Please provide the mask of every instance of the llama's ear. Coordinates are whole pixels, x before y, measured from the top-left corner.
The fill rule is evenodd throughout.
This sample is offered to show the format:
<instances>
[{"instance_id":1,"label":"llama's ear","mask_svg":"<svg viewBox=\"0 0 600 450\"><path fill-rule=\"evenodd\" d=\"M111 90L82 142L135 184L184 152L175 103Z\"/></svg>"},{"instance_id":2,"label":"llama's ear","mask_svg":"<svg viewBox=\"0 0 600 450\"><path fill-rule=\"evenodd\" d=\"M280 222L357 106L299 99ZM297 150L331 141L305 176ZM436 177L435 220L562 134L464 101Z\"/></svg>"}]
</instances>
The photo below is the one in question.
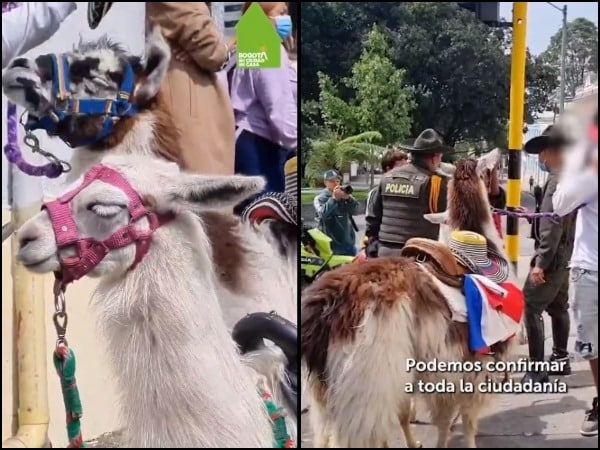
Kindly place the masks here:
<instances>
[{"instance_id":1,"label":"llama's ear","mask_svg":"<svg viewBox=\"0 0 600 450\"><path fill-rule=\"evenodd\" d=\"M221 209L234 206L262 190L265 185L265 180L261 177L233 176L223 176L185 175L179 174L183 178L168 194L164 206L169 207L176 206L196 212Z\"/></svg>"},{"instance_id":2,"label":"llama's ear","mask_svg":"<svg viewBox=\"0 0 600 450\"><path fill-rule=\"evenodd\" d=\"M140 81L136 87L135 96L136 102L143 104L153 99L158 93L169 66L171 55L170 47L162 35L158 27L154 26L151 31L147 36L144 56L142 60L143 69L143 73Z\"/></svg>"},{"instance_id":3,"label":"llama's ear","mask_svg":"<svg viewBox=\"0 0 600 450\"><path fill-rule=\"evenodd\" d=\"M448 215L447 211L445 211L441 213L434 213L424 214L424 218L430 222L434 224L445 224L447 219Z\"/></svg>"},{"instance_id":4,"label":"llama's ear","mask_svg":"<svg viewBox=\"0 0 600 450\"><path fill-rule=\"evenodd\" d=\"M487 153L480 156L477 161L477 166L476 171L477 175L481 177L486 170L492 170L497 166L500 161L501 153L500 155L500 150L497 148Z\"/></svg>"}]
</instances>

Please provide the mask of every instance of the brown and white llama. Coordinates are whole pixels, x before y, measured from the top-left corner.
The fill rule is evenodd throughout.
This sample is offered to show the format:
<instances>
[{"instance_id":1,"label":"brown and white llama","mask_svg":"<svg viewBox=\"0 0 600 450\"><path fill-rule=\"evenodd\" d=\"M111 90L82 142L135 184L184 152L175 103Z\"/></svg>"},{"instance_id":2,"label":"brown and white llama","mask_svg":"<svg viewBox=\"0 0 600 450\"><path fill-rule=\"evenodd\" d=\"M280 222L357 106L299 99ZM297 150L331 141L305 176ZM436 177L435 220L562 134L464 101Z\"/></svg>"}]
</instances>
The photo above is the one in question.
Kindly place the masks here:
<instances>
[{"instance_id":1,"label":"brown and white llama","mask_svg":"<svg viewBox=\"0 0 600 450\"><path fill-rule=\"evenodd\" d=\"M408 360L453 362L460 361L482 361L491 357L475 355L468 348L467 324L453 321L447 298L462 295L459 290L443 284L421 264L411 258L375 258L361 264L349 265L327 273L303 292L301 308L301 354L305 368L311 407L311 419L316 447L363 448L386 448L396 434L398 419L408 447L420 447L410 428L410 406L414 393L407 392L407 386L420 382L440 382L458 386L461 380L476 385L494 375L487 372L415 372L408 369ZM451 228L474 231L487 237L490 247L503 251L493 224L485 187L479 177L476 159L459 161L448 191L449 206L447 223ZM490 401L487 393L441 392L423 396L434 423L438 430L437 448L447 448L451 426L457 414L461 413L466 446L474 449L479 415L484 404ZM508 357L509 342L494 345L495 359Z\"/></svg>"},{"instance_id":2,"label":"brown and white llama","mask_svg":"<svg viewBox=\"0 0 600 450\"><path fill-rule=\"evenodd\" d=\"M106 176L94 175L65 199L58 199L68 209L73 225L60 224L49 206L25 223L18 232L20 262L33 272L44 273L60 271L65 275L77 270L100 279L92 303L107 341L113 371L117 376L128 448L273 448L273 432L270 419L257 392L257 383L264 379L247 366L256 364L256 360L242 362L224 321L218 301L219 274L215 272L213 251L202 219L198 220L198 212L231 206L260 190L265 185L261 177L207 176L183 173L173 164L154 158L136 155L107 155L100 167ZM77 241L61 245L61 233L74 228ZM101 261L95 266L88 257L99 249ZM291 431L295 434L294 413L290 411ZM272 359L270 371L281 363ZM137 236L134 242L122 242L130 236ZM139 261L140 248L148 250Z\"/></svg>"},{"instance_id":3,"label":"brown and white llama","mask_svg":"<svg viewBox=\"0 0 600 450\"><path fill-rule=\"evenodd\" d=\"M83 110L76 114L68 114L52 129L44 128L48 133L76 146L80 143L87 143L76 148L71 162L73 169L67 176L69 181L73 181L108 153L135 154L149 156L160 156L168 160L179 154L179 131L159 91L171 59L170 49L158 28L148 34L144 57L131 56L122 47L105 37L92 42L81 42L74 49L58 56L66 59L68 78L63 77L69 96L83 106L86 101L115 101L127 83L129 70L132 75L131 94L128 102L108 116L88 114ZM287 319L297 323L297 234L295 226L270 219L257 226L242 224L236 216L215 212L207 212L202 217L207 235L212 247L213 261L221 278L219 298L229 327L249 312L274 310ZM54 87L61 72L53 68L52 55L42 55L35 59L17 58L5 69L2 80L4 94L12 101L26 109L34 123L64 104L58 98ZM129 114L130 108L135 108L136 114ZM106 133L107 120L111 122Z\"/></svg>"}]
</instances>

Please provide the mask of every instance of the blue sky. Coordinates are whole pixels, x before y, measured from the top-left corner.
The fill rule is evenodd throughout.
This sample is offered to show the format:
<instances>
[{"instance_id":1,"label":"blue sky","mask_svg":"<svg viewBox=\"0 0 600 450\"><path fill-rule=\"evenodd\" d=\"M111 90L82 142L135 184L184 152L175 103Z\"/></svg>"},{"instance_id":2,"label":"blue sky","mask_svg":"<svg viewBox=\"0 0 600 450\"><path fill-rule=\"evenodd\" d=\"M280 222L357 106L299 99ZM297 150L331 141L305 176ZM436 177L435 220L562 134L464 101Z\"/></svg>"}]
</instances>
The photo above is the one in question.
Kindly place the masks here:
<instances>
[{"instance_id":1,"label":"blue sky","mask_svg":"<svg viewBox=\"0 0 600 450\"><path fill-rule=\"evenodd\" d=\"M550 41L551 36L561 27L562 17L561 13L544 2L534 3L529 1L528 6L528 21L527 40L530 51L534 54L538 54L544 51L547 47ZM578 17L584 17L598 24L598 3L594 2L567 2L567 8L568 20L570 21ZM508 20L512 20L512 2L500 2L500 16ZM565 4L562 2L554 2L555 5L561 8Z\"/></svg>"}]
</instances>

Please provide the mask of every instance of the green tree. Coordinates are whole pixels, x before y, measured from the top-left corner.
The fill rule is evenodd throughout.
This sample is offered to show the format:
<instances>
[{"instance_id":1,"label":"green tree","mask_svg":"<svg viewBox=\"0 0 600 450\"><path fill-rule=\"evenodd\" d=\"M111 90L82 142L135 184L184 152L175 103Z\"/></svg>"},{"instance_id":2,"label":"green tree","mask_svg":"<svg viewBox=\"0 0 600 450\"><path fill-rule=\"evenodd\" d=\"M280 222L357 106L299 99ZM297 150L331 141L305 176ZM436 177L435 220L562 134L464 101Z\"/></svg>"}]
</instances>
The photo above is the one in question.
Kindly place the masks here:
<instances>
[{"instance_id":1,"label":"green tree","mask_svg":"<svg viewBox=\"0 0 600 450\"><path fill-rule=\"evenodd\" d=\"M374 25L364 41L362 53L352 68L352 75L342 80L342 85L354 94L348 102L340 97L339 89L327 75L319 74L320 95L319 99L321 114L326 126L335 132L345 135L354 135L366 130L374 130L380 133L383 141L388 143L404 139L410 131L411 123L411 113L415 106L412 89L406 86L404 80L404 71L396 68L389 58L389 49L385 35Z\"/></svg>"},{"instance_id":2,"label":"green tree","mask_svg":"<svg viewBox=\"0 0 600 450\"><path fill-rule=\"evenodd\" d=\"M559 86L559 71L553 66L548 63L540 56L533 56L528 52L527 58L526 75L526 109L527 123L533 123L539 114L549 110L554 110L556 106L555 99L553 95Z\"/></svg>"},{"instance_id":3,"label":"green tree","mask_svg":"<svg viewBox=\"0 0 600 450\"><path fill-rule=\"evenodd\" d=\"M304 177L307 183L312 186L319 186L322 182L323 173L327 170L334 168L342 174L347 167L349 163L353 161L362 162L369 161L372 165L377 158L380 148L373 144L373 142L381 139L381 135L377 132L370 131L347 137L343 137L335 131L327 130L322 136L312 141L311 145L312 149L307 160L304 173Z\"/></svg>"},{"instance_id":4,"label":"green tree","mask_svg":"<svg viewBox=\"0 0 600 450\"><path fill-rule=\"evenodd\" d=\"M525 123L532 124L537 120L539 114L545 111L553 110L557 109L555 94L556 90L559 86L559 69L547 62L543 57L534 55L527 49L526 72L525 115ZM511 57L510 53L512 46L512 28L502 28L497 31L499 37L502 41L505 52L509 61ZM500 21L507 21L504 18Z\"/></svg>"},{"instance_id":5,"label":"green tree","mask_svg":"<svg viewBox=\"0 0 600 450\"><path fill-rule=\"evenodd\" d=\"M407 2L401 4L404 11L404 24L395 32L394 59L397 66L406 69L407 81L417 88L417 99L418 107L414 116L413 134L418 134L422 129L434 127L443 134L448 144L452 145L462 140L493 140L504 131L508 113L509 63L502 46L502 41L488 27L476 20L475 16L469 12L458 8L455 3Z\"/></svg>"},{"instance_id":6,"label":"green tree","mask_svg":"<svg viewBox=\"0 0 600 450\"><path fill-rule=\"evenodd\" d=\"M567 24L567 39L566 54L565 77L565 91L567 96L573 97L577 88L583 84L585 77L585 73L589 71L597 73L598 69L598 28L594 23L585 18L577 18ZM544 60L556 70L560 70L561 58L562 26L552 37L549 46L541 55Z\"/></svg>"},{"instance_id":7,"label":"green tree","mask_svg":"<svg viewBox=\"0 0 600 450\"><path fill-rule=\"evenodd\" d=\"M355 44L363 41L364 37L371 28L373 23L377 23L390 29L395 29L399 26L401 19L401 10L396 3L372 2L302 2L301 7L301 23L302 27L301 40L301 47L302 63L300 67L300 75L302 87L302 99L318 99L319 91L317 73L320 71L327 74L336 82L349 75L353 64L359 57L361 50L361 46Z\"/></svg>"}]
</instances>

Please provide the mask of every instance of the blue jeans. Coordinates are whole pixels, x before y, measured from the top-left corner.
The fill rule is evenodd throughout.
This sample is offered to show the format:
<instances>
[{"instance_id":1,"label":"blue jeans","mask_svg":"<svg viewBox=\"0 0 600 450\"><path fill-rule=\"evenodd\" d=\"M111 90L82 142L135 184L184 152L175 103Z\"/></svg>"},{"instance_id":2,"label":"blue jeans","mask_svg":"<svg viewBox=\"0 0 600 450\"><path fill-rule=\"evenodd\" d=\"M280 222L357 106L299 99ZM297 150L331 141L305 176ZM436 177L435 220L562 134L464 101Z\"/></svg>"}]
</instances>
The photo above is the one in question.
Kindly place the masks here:
<instances>
[{"instance_id":1,"label":"blue jeans","mask_svg":"<svg viewBox=\"0 0 600 450\"><path fill-rule=\"evenodd\" d=\"M285 186L284 166L290 151L264 138L244 130L237 138L235 148L235 173L243 175L264 177L266 181L266 185L263 192L284 192ZM240 212L253 200L250 199L236 206L235 211Z\"/></svg>"},{"instance_id":2,"label":"blue jeans","mask_svg":"<svg viewBox=\"0 0 600 450\"><path fill-rule=\"evenodd\" d=\"M570 274L570 300L572 304L572 312L574 316L577 327L577 336L575 350L583 359L592 360L598 358L598 272L577 268L572 268Z\"/></svg>"}]
</instances>

